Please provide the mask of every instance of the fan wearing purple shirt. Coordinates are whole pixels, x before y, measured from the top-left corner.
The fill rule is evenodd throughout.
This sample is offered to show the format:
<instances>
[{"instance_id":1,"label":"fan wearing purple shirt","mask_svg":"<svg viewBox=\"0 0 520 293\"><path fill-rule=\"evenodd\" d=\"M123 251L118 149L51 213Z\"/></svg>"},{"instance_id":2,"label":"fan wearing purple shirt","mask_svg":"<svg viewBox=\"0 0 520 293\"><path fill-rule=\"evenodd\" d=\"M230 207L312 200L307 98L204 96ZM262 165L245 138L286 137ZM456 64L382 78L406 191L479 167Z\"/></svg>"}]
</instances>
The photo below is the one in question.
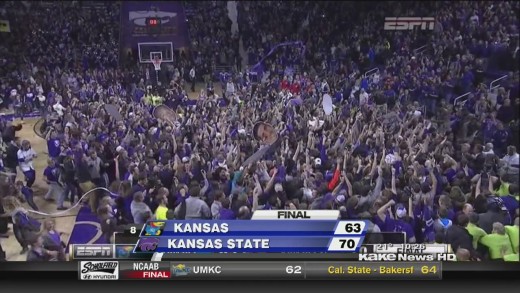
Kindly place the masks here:
<instances>
[{"instance_id":1,"label":"fan wearing purple shirt","mask_svg":"<svg viewBox=\"0 0 520 293\"><path fill-rule=\"evenodd\" d=\"M230 201L225 195L223 192L216 192L214 196L215 196L213 204L211 206L211 211L213 219L224 220L232 220L236 218L235 214L230 208Z\"/></svg>"},{"instance_id":2,"label":"fan wearing purple shirt","mask_svg":"<svg viewBox=\"0 0 520 293\"><path fill-rule=\"evenodd\" d=\"M49 131L46 138L47 142L48 152L49 157L53 158L57 158L60 154L61 150L60 149L60 141L57 136L55 130L50 130L52 131Z\"/></svg>"},{"instance_id":3,"label":"fan wearing purple shirt","mask_svg":"<svg viewBox=\"0 0 520 293\"><path fill-rule=\"evenodd\" d=\"M43 175L49 187L47 192L45 196L44 195L45 200L56 200L63 193L63 189L58 181L59 177L59 170L56 165L55 161L52 159L48 159L48 166L44 170Z\"/></svg>"},{"instance_id":4,"label":"fan wearing purple shirt","mask_svg":"<svg viewBox=\"0 0 520 293\"><path fill-rule=\"evenodd\" d=\"M22 194L26 201L29 205L34 211L38 211L39 210L33 199L33 190L30 188L24 185L25 184L21 181L17 181L15 185L16 190Z\"/></svg>"},{"instance_id":5,"label":"fan wearing purple shirt","mask_svg":"<svg viewBox=\"0 0 520 293\"><path fill-rule=\"evenodd\" d=\"M407 217L413 219L413 212L407 213L407 209L401 204L396 205L395 219L388 215L388 209L396 204L394 200L391 200L379 208L377 212L376 224L381 227L382 232L401 232L405 233L407 243L415 243L416 241L413 225L407 221Z\"/></svg>"}]
</instances>

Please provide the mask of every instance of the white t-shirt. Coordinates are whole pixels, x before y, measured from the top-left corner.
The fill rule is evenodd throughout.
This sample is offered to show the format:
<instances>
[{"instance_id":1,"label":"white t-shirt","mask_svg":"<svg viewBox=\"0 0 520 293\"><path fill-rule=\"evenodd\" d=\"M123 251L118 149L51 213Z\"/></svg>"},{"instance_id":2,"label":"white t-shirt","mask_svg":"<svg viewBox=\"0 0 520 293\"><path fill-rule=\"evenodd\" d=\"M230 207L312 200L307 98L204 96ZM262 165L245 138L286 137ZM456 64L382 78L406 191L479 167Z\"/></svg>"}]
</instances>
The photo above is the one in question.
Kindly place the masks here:
<instances>
[{"instance_id":1,"label":"white t-shirt","mask_svg":"<svg viewBox=\"0 0 520 293\"><path fill-rule=\"evenodd\" d=\"M33 161L33 160L36 156L36 154L32 148L28 150L21 150L23 149L18 150L17 155L19 161L19 165L20 169L24 172L32 170L34 170Z\"/></svg>"},{"instance_id":2,"label":"white t-shirt","mask_svg":"<svg viewBox=\"0 0 520 293\"><path fill-rule=\"evenodd\" d=\"M233 83L232 82L228 82L226 88L227 95L228 94L233 94L235 92L235 88Z\"/></svg>"},{"instance_id":3,"label":"white t-shirt","mask_svg":"<svg viewBox=\"0 0 520 293\"><path fill-rule=\"evenodd\" d=\"M63 116L64 113L62 112L66 109L58 102L57 103L53 105L53 109L57 112L59 116Z\"/></svg>"},{"instance_id":4,"label":"white t-shirt","mask_svg":"<svg viewBox=\"0 0 520 293\"><path fill-rule=\"evenodd\" d=\"M368 103L369 96L368 93L364 92L362 92L359 97L359 103L360 105L364 105Z\"/></svg>"},{"instance_id":5,"label":"white t-shirt","mask_svg":"<svg viewBox=\"0 0 520 293\"><path fill-rule=\"evenodd\" d=\"M507 173L510 174L517 174L518 172L519 159L520 157L518 153L516 153L511 156L507 155L502 158L502 162L504 163L504 167L509 169Z\"/></svg>"}]
</instances>

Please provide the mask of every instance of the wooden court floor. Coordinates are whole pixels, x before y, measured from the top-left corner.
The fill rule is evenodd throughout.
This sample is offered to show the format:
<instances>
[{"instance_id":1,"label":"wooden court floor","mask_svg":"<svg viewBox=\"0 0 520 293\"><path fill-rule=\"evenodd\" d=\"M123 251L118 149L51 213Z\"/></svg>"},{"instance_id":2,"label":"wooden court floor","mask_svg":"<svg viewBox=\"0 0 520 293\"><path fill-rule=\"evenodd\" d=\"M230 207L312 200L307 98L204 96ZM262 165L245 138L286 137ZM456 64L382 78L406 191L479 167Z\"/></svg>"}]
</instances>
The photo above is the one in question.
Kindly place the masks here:
<instances>
[{"instance_id":1,"label":"wooden court floor","mask_svg":"<svg viewBox=\"0 0 520 293\"><path fill-rule=\"evenodd\" d=\"M47 191L47 185L43 178L43 172L47 164L48 157L46 153L47 149L46 141L35 134L33 128L39 118L26 118L21 131L16 134L22 139L29 140L33 148L39 156L34 161L34 166L36 170L36 180L33 187L34 195L34 200L40 211L49 214L58 212L56 202L49 202L44 200L43 197ZM75 225L75 217L80 208L78 207L64 214L62 213L58 216L53 217L56 223L56 230L63 232L62 239L63 243L68 243L70 235ZM7 261L26 261L26 254L20 254L22 248L16 240L11 227L7 235L9 238L0 238L0 242L3 248L6 252ZM186 90L190 99L197 99L201 90L205 86L200 83L196 85L195 92L191 92L188 87ZM220 97L222 94L220 83L216 82L214 86L216 92ZM33 215L38 219L42 220L49 217L38 215ZM23 180L23 175L19 171L17 180ZM13 123L20 123L20 119L16 119ZM70 203L66 202L64 206L69 207ZM24 204L25 208L29 209L28 205Z\"/></svg>"},{"instance_id":2,"label":"wooden court floor","mask_svg":"<svg viewBox=\"0 0 520 293\"><path fill-rule=\"evenodd\" d=\"M43 178L43 171L47 165L47 148L46 141L35 134L33 129L34 125L39 118L26 118L21 131L16 134L21 138L29 141L36 152L38 156L34 161L34 166L36 170L36 180L33 187L34 193L34 200L41 212L48 213L52 213L57 212L57 206L55 202L49 202L43 199L47 189L47 185ZM26 254L20 254L22 248L16 240L11 229L8 233L8 238L0 238L2 248L6 251L7 261L26 261ZM75 218L78 208L76 208L63 215L54 218L56 222L56 230L63 232L62 239L66 244L74 226ZM17 180L23 180L23 174L18 172ZM38 219L45 219L45 216L37 215L32 215ZM20 123L19 118L13 123ZM24 204L25 208L30 209L28 205Z\"/></svg>"}]
</instances>

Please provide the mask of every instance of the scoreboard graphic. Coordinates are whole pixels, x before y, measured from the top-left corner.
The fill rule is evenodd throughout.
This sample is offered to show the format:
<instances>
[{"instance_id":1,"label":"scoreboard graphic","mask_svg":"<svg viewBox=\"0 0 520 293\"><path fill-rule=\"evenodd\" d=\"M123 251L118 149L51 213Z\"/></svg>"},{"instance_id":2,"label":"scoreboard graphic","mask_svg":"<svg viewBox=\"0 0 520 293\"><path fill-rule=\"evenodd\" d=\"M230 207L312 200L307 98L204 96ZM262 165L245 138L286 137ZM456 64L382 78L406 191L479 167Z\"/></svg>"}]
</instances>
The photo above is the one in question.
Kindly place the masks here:
<instances>
[{"instance_id":1,"label":"scoreboard graphic","mask_svg":"<svg viewBox=\"0 0 520 293\"><path fill-rule=\"evenodd\" d=\"M451 261L454 256L445 245L407 244L403 242L391 243L367 244L373 234L368 233L368 223L361 220L339 220L339 211L256 211L251 220L218 221L214 220L162 221L151 221L143 225L130 226L123 232L115 235L116 245L72 245L71 250L71 259L82 259L81 280L118 278L131 280L140 279L168 280L173 279L357 279L421 279L436 280L442 277L442 261ZM87 272L86 267L95 261L98 270ZM118 274L110 272L110 277L103 269L118 267ZM82 260L93 260L88 264ZM280 262L276 256L285 259Z\"/></svg>"},{"instance_id":2,"label":"scoreboard graphic","mask_svg":"<svg viewBox=\"0 0 520 293\"><path fill-rule=\"evenodd\" d=\"M335 213L330 213L331 219L323 219L315 220L311 219L311 211L268 211L274 215L285 219L277 219L218 221L192 220L188 221L158 221L148 222L141 230L140 237L135 247L134 252L148 253L152 252L169 253L256 253L260 252L277 253L358 252L366 232L367 224L363 221L338 221ZM294 221L294 218L303 220Z\"/></svg>"}]
</instances>

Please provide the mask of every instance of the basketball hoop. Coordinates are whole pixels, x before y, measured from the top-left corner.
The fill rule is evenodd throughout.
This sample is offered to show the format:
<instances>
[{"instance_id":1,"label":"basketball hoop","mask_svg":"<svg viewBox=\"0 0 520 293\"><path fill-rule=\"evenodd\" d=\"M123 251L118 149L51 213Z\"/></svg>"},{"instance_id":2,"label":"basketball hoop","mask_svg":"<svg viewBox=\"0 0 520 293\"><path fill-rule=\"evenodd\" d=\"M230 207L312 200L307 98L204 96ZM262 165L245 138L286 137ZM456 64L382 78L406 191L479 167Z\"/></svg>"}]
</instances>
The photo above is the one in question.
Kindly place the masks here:
<instances>
[{"instance_id":1,"label":"basketball hoop","mask_svg":"<svg viewBox=\"0 0 520 293\"><path fill-rule=\"evenodd\" d=\"M161 68L161 66L162 60L158 58L155 58L152 62L155 69L155 71L159 71Z\"/></svg>"}]
</instances>

